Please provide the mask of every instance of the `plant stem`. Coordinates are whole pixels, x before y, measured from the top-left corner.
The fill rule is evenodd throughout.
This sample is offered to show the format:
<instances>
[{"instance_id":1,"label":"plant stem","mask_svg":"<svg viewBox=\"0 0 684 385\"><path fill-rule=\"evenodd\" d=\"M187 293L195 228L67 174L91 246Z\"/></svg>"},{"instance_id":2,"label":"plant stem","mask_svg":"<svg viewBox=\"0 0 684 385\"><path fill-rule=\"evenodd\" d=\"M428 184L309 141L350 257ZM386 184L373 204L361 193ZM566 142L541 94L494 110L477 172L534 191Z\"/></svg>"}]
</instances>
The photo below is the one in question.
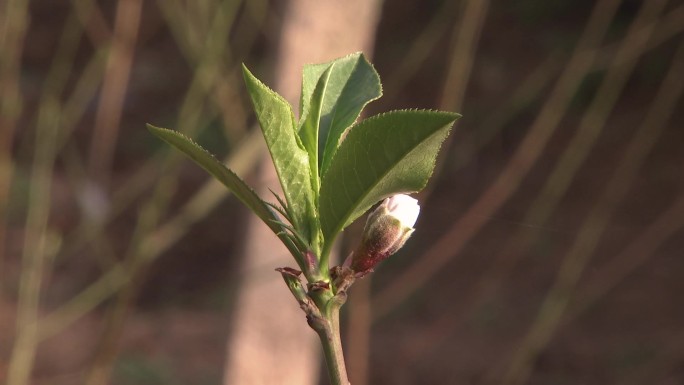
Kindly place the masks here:
<instances>
[{"instance_id":1,"label":"plant stem","mask_svg":"<svg viewBox=\"0 0 684 385\"><path fill-rule=\"evenodd\" d=\"M350 385L347 374L340 336L339 317L339 306L333 305L328 315L324 321L324 325L316 329L321 341L324 352L330 379L332 385Z\"/></svg>"},{"instance_id":2,"label":"plant stem","mask_svg":"<svg viewBox=\"0 0 684 385\"><path fill-rule=\"evenodd\" d=\"M320 257L319 269L326 274L327 274L328 270L330 267L329 265L330 255L333 246L333 242L326 240L323 247Z\"/></svg>"}]
</instances>

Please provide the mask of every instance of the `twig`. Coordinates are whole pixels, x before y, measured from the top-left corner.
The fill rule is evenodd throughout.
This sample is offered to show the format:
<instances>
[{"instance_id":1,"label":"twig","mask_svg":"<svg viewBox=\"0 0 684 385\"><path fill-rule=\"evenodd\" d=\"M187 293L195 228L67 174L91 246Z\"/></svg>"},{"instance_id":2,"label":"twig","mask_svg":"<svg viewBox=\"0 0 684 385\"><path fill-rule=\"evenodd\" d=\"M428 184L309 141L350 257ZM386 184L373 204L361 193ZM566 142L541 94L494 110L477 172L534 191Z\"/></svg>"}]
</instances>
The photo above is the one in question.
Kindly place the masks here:
<instances>
[{"instance_id":1,"label":"twig","mask_svg":"<svg viewBox=\"0 0 684 385\"><path fill-rule=\"evenodd\" d=\"M636 173L639 166L658 137L664 125L663 121L658 127L652 127L650 123L642 125L634 137L601 197L595 204L581 227L575 242L564 258L556 280L544 301L536 319L515 354L504 378L505 384L520 384L527 380L532 368L532 362L534 358L548 342L557 328L577 283L617 205L624 196ZM636 60L632 60L619 67L613 67L602 83L589 109L582 119L576 139L572 145L578 146L584 141L593 141L597 135L592 127L602 127L607 119L608 113L612 108L636 64ZM547 200L542 200L531 214L546 213L559 197L554 191L565 191L574 172L588 152L588 146L579 146L579 151L565 153L559 162L558 170L562 170L547 181ZM645 23L656 18L667 2L662 0L649 2L644 4L623 41L618 56L626 55L636 46L644 45L648 39L651 31L642 31L640 27Z\"/></svg>"},{"instance_id":2,"label":"twig","mask_svg":"<svg viewBox=\"0 0 684 385\"><path fill-rule=\"evenodd\" d=\"M22 110L22 98L19 87L20 73L20 63L23 47L24 37L28 22L28 15L27 11L28 1L24 0L10 0L5 2L0 13L0 60L0 271L3 271L2 266L4 258L6 226L8 205L14 170L14 165L12 159L12 147L18 120ZM0 274L0 283L3 278Z\"/></svg>"},{"instance_id":3,"label":"twig","mask_svg":"<svg viewBox=\"0 0 684 385\"><path fill-rule=\"evenodd\" d=\"M463 99L469 82L482 29L487 16L490 2L486 0L468 0L465 5L465 9L462 16L453 29L451 39L452 45L445 82L442 88L442 93L439 104L441 109L449 111L460 111L463 103ZM443 169L446 157L446 150L438 156L433 174L438 176ZM430 195L435 185L433 181L422 192L423 199ZM449 148L454 136L450 134L442 144L443 148Z\"/></svg>"},{"instance_id":4,"label":"twig","mask_svg":"<svg viewBox=\"0 0 684 385\"><path fill-rule=\"evenodd\" d=\"M417 35L401 53L402 59L397 62L392 71L386 77L385 84L393 89L400 90L404 88L406 84L419 70L421 65L427 60L430 53L439 42L442 35L448 32L450 25L459 6L461 6L460 2L448 0L443 0L442 3L434 13L434 15L423 30ZM385 103L391 104L394 100L392 98L397 96L399 92L388 92L383 101Z\"/></svg>"},{"instance_id":5,"label":"twig","mask_svg":"<svg viewBox=\"0 0 684 385\"><path fill-rule=\"evenodd\" d=\"M203 218L217 206L229 193L224 187L211 179L200 189L176 215L155 230L140 246L149 261L153 260L166 250L185 234L190 226ZM116 264L95 282L68 302L41 320L40 338L43 339L55 334L82 316L126 285L129 279L121 264ZM83 226L75 235L68 238L65 253L71 253L88 242L99 237L107 222L135 201L136 197L155 180L148 175L158 169L159 159L154 158L145 164L133 178L124 183L113 195L113 205L108 217L98 225ZM240 174L244 174L253 167L263 150L258 130L252 133L238 145L227 161L229 167ZM74 115L81 111L78 107L78 103L68 104L74 106ZM84 86L81 95L88 94ZM74 94L74 99L81 100L83 96L78 97ZM211 119L211 115L204 114L204 118ZM195 124L189 131L194 131Z\"/></svg>"},{"instance_id":6,"label":"twig","mask_svg":"<svg viewBox=\"0 0 684 385\"><path fill-rule=\"evenodd\" d=\"M540 155L568 107L571 99L578 88L581 80L591 68L591 64L595 55L586 51L599 45L621 0L604 0L597 4L569 62L538 116L510 161L497 179L466 212L461 220L453 226L409 268L376 296L373 307L378 315L385 314L425 283L436 272L449 262L462 248L484 225L489 217L516 191L523 179Z\"/></svg>"},{"instance_id":7,"label":"twig","mask_svg":"<svg viewBox=\"0 0 684 385\"><path fill-rule=\"evenodd\" d=\"M111 169L118 136L125 95L128 86L135 44L137 39L142 8L142 0L119 0L116 12L116 19L109 50L101 96L96 115L90 151L90 175L101 183L107 183Z\"/></svg>"},{"instance_id":8,"label":"twig","mask_svg":"<svg viewBox=\"0 0 684 385\"><path fill-rule=\"evenodd\" d=\"M151 197L143 206L131 241L124 262L132 279L128 281L119 294L106 330L101 339L101 345L92 370L86 383L93 384L100 383L109 377L113 361L116 356L116 346L126 318L127 310L139 291L139 283L147 267L156 255L149 255L150 249L143 247L143 243L148 239L158 225L162 214L170 202L177 180L177 173L167 171L178 168L179 157L169 157L163 164L162 176L157 182ZM220 59L225 49L230 27L234 20L236 10L240 1L222 3L215 11L205 44L201 48L201 59L179 114L179 123L181 127L198 127L203 119L201 102L212 89L212 81L219 72Z\"/></svg>"},{"instance_id":9,"label":"twig","mask_svg":"<svg viewBox=\"0 0 684 385\"><path fill-rule=\"evenodd\" d=\"M425 338L422 345L412 346L412 351L415 356L421 356L421 352L431 348L434 344L447 339L449 335L457 329L456 325L463 321L462 317L473 312L475 308L493 297L506 276L516 265L520 258L540 234L540 226L526 229L512 236L501 246L499 251L489 264L490 268L474 286L470 294L466 294L467 302L460 306L461 317L455 320L453 314L443 314L424 328L429 333L440 338ZM651 245L650 251L677 227L667 226L659 219L645 232L651 235L644 239L640 237L619 256L614 258L614 263L605 269L613 273L598 274L601 279L578 296L581 306L576 309L570 309L570 313L564 318L564 323L567 324L589 306L601 298L633 269L645 261L651 253L645 250L645 244ZM666 118L671 112L672 104L677 102L679 81L672 72L662 86L652 105L652 110L659 110L648 115ZM557 200L555 205L551 204L542 216L532 217L529 211L521 223L545 223L550 213L557 205ZM628 54L628 57L636 58L654 46L650 40L644 47L633 46L634 51ZM622 62L603 63L609 68L620 65ZM663 232L655 235L652 230L653 225ZM648 25L663 26L661 22L653 22ZM555 194L563 195L564 191L555 191ZM670 18L669 14L660 19ZM659 124L647 118L653 124ZM671 214L667 217L674 219ZM673 207L667 211L677 209ZM682 76L681 71L677 75Z\"/></svg>"},{"instance_id":10,"label":"twig","mask_svg":"<svg viewBox=\"0 0 684 385\"><path fill-rule=\"evenodd\" d=\"M648 259L655 249L678 229L684 225L684 197L679 199L669 207L637 238L626 247L623 252L613 258L603 270L600 280L588 286L578 294L578 306L570 309L568 315L564 318L566 323L577 317L608 292L612 288ZM637 147L630 156L644 157L643 153L637 152L646 152L659 132L664 126L675 110L678 102L684 90L684 73L680 70L684 64L684 42L682 42L671 62L669 71L665 76L646 116L640 128L641 135L634 138L632 146ZM638 167L634 163L631 167ZM644 148L638 149L639 145Z\"/></svg>"},{"instance_id":11,"label":"twig","mask_svg":"<svg viewBox=\"0 0 684 385\"><path fill-rule=\"evenodd\" d=\"M588 283L585 289L581 290L576 296L577 305L569 308L567 314L563 320L563 324L568 324L580 317L632 273L651 259L657 248L684 227L684 194L679 199L663 211L659 217L643 232L625 247L622 252L612 258L610 262L595 275L601 279Z\"/></svg>"},{"instance_id":12,"label":"twig","mask_svg":"<svg viewBox=\"0 0 684 385\"><path fill-rule=\"evenodd\" d=\"M94 47L101 47L106 46L111 40L112 31L111 31L99 5L93 0L71 0L72 6L79 20L84 27L85 31Z\"/></svg>"},{"instance_id":13,"label":"twig","mask_svg":"<svg viewBox=\"0 0 684 385\"><path fill-rule=\"evenodd\" d=\"M36 129L34 159L33 159L26 228L23 251L16 324L16 336L8 370L7 381L8 385L23 385L29 383L30 375L39 341L38 328L38 314L42 281L46 261L57 252L54 245L50 244L48 224L51 202L52 171L56 155L56 140L59 130L61 111L59 97L63 89L72 64L76 47L81 35L79 26L72 17L68 19L54 60L51 66L41 100Z\"/></svg>"},{"instance_id":14,"label":"twig","mask_svg":"<svg viewBox=\"0 0 684 385\"><path fill-rule=\"evenodd\" d=\"M459 24L461 28L454 28L452 36L453 47L440 102L440 108L448 110L460 110L466 90L474 60L477 46L483 25L488 12L489 5L489 1L481 1L471 0L466 3L464 12Z\"/></svg>"}]
</instances>

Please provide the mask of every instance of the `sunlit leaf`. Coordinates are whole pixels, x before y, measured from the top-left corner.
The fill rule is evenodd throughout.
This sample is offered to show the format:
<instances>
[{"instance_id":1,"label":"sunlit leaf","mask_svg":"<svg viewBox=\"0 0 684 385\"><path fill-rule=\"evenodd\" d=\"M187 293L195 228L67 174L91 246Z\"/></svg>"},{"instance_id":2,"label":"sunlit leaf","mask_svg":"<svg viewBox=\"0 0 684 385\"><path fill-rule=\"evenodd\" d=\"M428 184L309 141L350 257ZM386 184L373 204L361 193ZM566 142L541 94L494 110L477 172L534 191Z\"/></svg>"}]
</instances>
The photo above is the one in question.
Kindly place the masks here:
<instances>
[{"instance_id":1,"label":"sunlit leaf","mask_svg":"<svg viewBox=\"0 0 684 385\"><path fill-rule=\"evenodd\" d=\"M291 107L287 101L270 89L250 73L248 69L243 66L243 74L254 108L282 187L291 214L294 227L311 239L315 221L317 217L315 207L308 154L298 135L294 117Z\"/></svg>"},{"instance_id":2,"label":"sunlit leaf","mask_svg":"<svg viewBox=\"0 0 684 385\"><path fill-rule=\"evenodd\" d=\"M153 126L148 124L148 128L151 132L183 153L208 172L231 191L236 197L260 218L281 240L295 258L301 268L305 265L302 254L289 235L281 225L277 216L267 203L262 200L248 185L231 170L226 167L206 150L179 132Z\"/></svg>"},{"instance_id":3,"label":"sunlit leaf","mask_svg":"<svg viewBox=\"0 0 684 385\"><path fill-rule=\"evenodd\" d=\"M360 52L326 63L305 66L303 71L302 88L302 94L300 104L301 110L300 114L303 119L307 118L312 107L319 103L312 95L317 89L320 80L328 70L327 80L320 104L320 121L318 139L318 153L319 175L325 175L342 136L347 129L355 122L364 106L382 95L382 88L379 76L373 67Z\"/></svg>"},{"instance_id":4,"label":"sunlit leaf","mask_svg":"<svg viewBox=\"0 0 684 385\"><path fill-rule=\"evenodd\" d=\"M147 126L150 131L157 136L182 152L211 174L220 182L229 189L232 193L267 224L276 218L271 210L264 201L260 199L256 193L240 178L231 170L226 167L210 153L189 138L178 132L148 124ZM272 226L271 227L275 233L281 231L280 227Z\"/></svg>"},{"instance_id":5,"label":"sunlit leaf","mask_svg":"<svg viewBox=\"0 0 684 385\"><path fill-rule=\"evenodd\" d=\"M434 168L436 156L453 123L460 115L453 113L430 111L406 110L386 113L367 119L352 127L345 139L340 145L328 171L322 181L320 195L320 209L323 235L326 243L332 242L337 234L381 199L399 193L411 193L420 191L426 184Z\"/></svg>"},{"instance_id":6,"label":"sunlit leaf","mask_svg":"<svg viewBox=\"0 0 684 385\"><path fill-rule=\"evenodd\" d=\"M319 147L318 138L320 126L321 109L323 104L323 100L326 90L330 73L334 65L331 65L322 73L311 96L308 110L306 115L301 122L299 133L301 140L309 155L309 160L312 179L312 185L315 196L317 197L320 185L318 155Z\"/></svg>"}]
</instances>

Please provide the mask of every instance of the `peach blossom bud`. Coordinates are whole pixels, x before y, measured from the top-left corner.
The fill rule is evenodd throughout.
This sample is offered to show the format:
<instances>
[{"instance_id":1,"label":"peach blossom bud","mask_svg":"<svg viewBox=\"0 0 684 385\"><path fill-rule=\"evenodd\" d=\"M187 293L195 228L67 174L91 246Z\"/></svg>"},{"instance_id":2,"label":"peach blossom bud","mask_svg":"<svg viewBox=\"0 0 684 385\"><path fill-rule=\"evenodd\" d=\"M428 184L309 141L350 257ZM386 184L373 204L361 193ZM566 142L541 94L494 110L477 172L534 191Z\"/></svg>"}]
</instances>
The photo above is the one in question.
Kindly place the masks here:
<instances>
[{"instance_id":1,"label":"peach blossom bud","mask_svg":"<svg viewBox=\"0 0 684 385\"><path fill-rule=\"evenodd\" d=\"M414 231L413 227L419 214L420 208L416 200L407 195L399 194L386 199L369 215L364 230L362 242L354 254L351 266L357 276L363 276L370 272L380 262L399 250Z\"/></svg>"}]
</instances>

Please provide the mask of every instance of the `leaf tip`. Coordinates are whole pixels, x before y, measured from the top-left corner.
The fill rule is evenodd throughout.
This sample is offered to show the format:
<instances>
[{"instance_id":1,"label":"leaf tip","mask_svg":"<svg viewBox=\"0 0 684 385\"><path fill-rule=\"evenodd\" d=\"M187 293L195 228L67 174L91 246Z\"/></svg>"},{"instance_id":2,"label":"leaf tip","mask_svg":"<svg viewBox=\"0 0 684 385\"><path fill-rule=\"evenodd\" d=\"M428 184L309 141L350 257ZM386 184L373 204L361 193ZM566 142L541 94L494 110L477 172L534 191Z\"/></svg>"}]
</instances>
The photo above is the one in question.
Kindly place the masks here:
<instances>
[{"instance_id":1,"label":"leaf tip","mask_svg":"<svg viewBox=\"0 0 684 385\"><path fill-rule=\"evenodd\" d=\"M164 128L155 126L149 123L146 123L146 126L147 130L153 134L158 137L163 138L164 133L168 132L172 132L174 131Z\"/></svg>"},{"instance_id":2,"label":"leaf tip","mask_svg":"<svg viewBox=\"0 0 684 385\"><path fill-rule=\"evenodd\" d=\"M243 78L245 81L245 82L249 84L250 81L254 81L252 80L255 79L255 77L248 68L245 63L241 63Z\"/></svg>"}]
</instances>

